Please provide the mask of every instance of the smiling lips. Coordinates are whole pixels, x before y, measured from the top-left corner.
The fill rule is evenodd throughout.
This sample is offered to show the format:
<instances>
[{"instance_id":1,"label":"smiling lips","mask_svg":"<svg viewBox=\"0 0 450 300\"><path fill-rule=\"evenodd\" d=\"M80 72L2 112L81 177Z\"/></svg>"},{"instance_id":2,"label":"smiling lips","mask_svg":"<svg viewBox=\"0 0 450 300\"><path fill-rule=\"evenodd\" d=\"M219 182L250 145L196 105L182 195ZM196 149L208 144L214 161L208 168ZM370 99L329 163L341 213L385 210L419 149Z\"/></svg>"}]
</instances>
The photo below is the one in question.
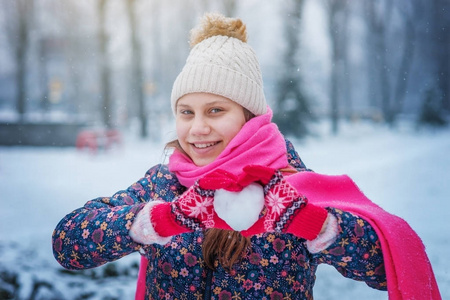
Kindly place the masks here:
<instances>
[{"instance_id":1,"label":"smiling lips","mask_svg":"<svg viewBox=\"0 0 450 300\"><path fill-rule=\"evenodd\" d=\"M211 143L201 143L203 144L197 143L193 143L192 145L196 148L202 149L213 146L219 143L220 142L213 142Z\"/></svg>"}]
</instances>

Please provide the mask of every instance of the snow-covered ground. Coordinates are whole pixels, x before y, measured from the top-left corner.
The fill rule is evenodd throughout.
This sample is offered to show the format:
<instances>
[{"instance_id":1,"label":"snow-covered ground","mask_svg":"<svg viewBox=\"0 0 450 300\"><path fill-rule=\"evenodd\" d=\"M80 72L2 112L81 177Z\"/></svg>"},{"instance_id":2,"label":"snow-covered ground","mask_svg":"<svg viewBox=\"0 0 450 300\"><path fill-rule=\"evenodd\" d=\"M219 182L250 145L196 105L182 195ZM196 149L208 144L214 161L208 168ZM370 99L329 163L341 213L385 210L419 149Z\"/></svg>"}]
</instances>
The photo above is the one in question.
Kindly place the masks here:
<instances>
[{"instance_id":1,"label":"snow-covered ground","mask_svg":"<svg viewBox=\"0 0 450 300\"><path fill-rule=\"evenodd\" d=\"M0 289L16 292L15 299L133 299L138 255L130 255L112 266L81 272L64 272L52 256L51 235L54 227L61 218L73 209L82 206L86 201L99 196L108 196L119 190L127 187L142 176L149 167L164 160L163 145L127 137L122 147L94 155L67 148L0 147ZM450 236L447 232L450 218L450 129L417 131L406 124L392 131L382 126L360 124L344 125L339 136L323 134L300 141L293 141L304 162L316 172L330 174L349 174L368 197L388 211L404 218L422 238L433 266L443 299L450 299L450 261L447 256L450 249ZM370 289L365 284L345 279L331 267L321 266L317 275L314 299L361 299L374 300L387 299L387 293ZM7 299L5 293L0 295L0 299Z\"/></svg>"}]
</instances>

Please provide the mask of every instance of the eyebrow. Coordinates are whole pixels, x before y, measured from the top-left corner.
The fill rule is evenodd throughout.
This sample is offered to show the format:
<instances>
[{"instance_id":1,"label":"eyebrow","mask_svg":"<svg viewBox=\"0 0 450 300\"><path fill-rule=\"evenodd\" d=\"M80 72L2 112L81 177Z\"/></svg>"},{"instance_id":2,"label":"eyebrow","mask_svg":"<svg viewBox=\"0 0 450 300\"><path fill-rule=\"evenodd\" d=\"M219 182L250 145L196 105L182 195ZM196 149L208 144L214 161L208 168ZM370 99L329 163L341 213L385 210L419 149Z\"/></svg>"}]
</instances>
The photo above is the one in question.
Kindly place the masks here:
<instances>
[{"instance_id":1,"label":"eyebrow","mask_svg":"<svg viewBox=\"0 0 450 300\"><path fill-rule=\"evenodd\" d=\"M189 107L189 105L185 104L177 104L176 107Z\"/></svg>"},{"instance_id":2,"label":"eyebrow","mask_svg":"<svg viewBox=\"0 0 450 300\"><path fill-rule=\"evenodd\" d=\"M208 102L207 104L204 105L210 106L219 105L228 104L228 101L224 100L216 100L212 102ZM177 103L177 107L191 107L190 105L181 103Z\"/></svg>"}]
</instances>

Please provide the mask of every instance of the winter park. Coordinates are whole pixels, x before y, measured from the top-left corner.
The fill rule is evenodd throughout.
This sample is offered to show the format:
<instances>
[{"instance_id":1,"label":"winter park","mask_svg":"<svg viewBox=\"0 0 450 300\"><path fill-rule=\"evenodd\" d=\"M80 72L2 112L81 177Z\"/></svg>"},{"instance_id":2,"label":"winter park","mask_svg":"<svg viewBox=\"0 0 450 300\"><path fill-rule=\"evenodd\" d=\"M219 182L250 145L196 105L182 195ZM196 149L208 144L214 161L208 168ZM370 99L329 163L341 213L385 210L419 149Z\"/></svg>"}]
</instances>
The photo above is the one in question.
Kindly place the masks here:
<instances>
[{"instance_id":1,"label":"winter park","mask_svg":"<svg viewBox=\"0 0 450 300\"><path fill-rule=\"evenodd\" d=\"M265 97L273 112L273 121L292 144L307 168L317 173L331 175L348 175L364 195L384 210L406 221L422 241L443 300L450 299L450 236L446 231L449 222L450 118L450 2L446 0L427 1L381 0L354 2L343 0L236 1L128 0L5 0L0 5L0 299L35 300L134 299L141 255L136 252L99 267L75 271L64 269L53 255L52 234L59 221L74 210L99 197L109 197L128 188L142 178L153 165L169 163L170 152L164 146L178 137L170 101L172 86L190 51L188 32L206 12L211 11L242 19L247 28L248 42L255 51L261 66ZM332 266L319 264L313 289L313 299L360 299L375 300L390 299L387 292L371 288L366 283L345 278ZM276 292L277 280L271 288L260 278L241 283L256 295L265 292L265 299L305 299L295 294ZM192 278L193 270L162 269L177 282ZM217 286L211 293L211 299L252 299L238 294L226 294ZM410 240L391 227L390 234L400 240ZM340 266L352 261L350 254L343 257ZM277 258L272 258L266 265L277 268ZM422 269L413 267L412 277L421 275ZM161 293L158 298L173 299L174 295ZM105 250L100 243L92 244L100 253ZM192 292L187 299L204 299ZM413 259L420 254L405 250L407 254ZM156 280L155 285L163 287L166 282ZM79 254L74 252L68 255L77 260ZM175 239L169 246L176 250ZM60 233L61 240L69 241Z\"/></svg>"}]
</instances>

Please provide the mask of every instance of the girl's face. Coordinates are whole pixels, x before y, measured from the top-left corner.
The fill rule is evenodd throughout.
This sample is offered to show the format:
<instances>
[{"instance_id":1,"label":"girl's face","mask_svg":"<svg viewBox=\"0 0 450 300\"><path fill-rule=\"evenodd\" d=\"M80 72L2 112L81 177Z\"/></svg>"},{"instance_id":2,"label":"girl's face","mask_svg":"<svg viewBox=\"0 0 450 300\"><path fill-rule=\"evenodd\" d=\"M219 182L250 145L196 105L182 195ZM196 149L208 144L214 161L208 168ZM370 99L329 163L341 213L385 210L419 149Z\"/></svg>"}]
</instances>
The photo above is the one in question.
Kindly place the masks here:
<instances>
[{"instance_id":1,"label":"girl's face","mask_svg":"<svg viewBox=\"0 0 450 300\"><path fill-rule=\"evenodd\" d=\"M182 96L178 101L176 108L176 129L179 142L182 148L190 157L197 166L204 166L214 161L240 130L245 123L244 110L242 106L222 96L206 93L193 93Z\"/></svg>"}]
</instances>

